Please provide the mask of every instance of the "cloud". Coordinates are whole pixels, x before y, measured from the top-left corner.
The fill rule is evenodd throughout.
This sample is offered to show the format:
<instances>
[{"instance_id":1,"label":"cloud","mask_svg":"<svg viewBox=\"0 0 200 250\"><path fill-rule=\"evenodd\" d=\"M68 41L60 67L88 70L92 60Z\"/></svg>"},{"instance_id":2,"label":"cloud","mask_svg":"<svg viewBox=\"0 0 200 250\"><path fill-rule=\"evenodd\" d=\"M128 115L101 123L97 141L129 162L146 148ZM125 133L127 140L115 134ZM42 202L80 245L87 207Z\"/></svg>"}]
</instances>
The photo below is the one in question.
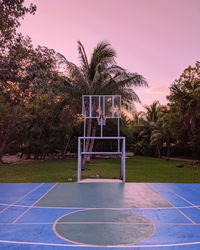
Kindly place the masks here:
<instances>
[{"instance_id":1,"label":"cloud","mask_svg":"<svg viewBox=\"0 0 200 250\"><path fill-rule=\"evenodd\" d=\"M156 93L164 95L168 95L169 93L169 88L161 86L157 86L157 87L150 88L149 91L152 93Z\"/></svg>"}]
</instances>

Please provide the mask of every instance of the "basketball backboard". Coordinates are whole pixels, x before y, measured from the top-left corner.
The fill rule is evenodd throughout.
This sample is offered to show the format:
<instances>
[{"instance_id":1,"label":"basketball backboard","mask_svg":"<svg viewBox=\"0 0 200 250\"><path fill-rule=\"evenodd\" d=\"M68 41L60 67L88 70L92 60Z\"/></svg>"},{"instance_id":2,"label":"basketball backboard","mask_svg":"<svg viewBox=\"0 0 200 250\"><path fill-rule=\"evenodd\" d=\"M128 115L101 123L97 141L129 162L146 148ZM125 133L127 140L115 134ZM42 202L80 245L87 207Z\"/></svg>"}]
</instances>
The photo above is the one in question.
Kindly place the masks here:
<instances>
[{"instance_id":1,"label":"basketball backboard","mask_svg":"<svg viewBox=\"0 0 200 250\"><path fill-rule=\"evenodd\" d=\"M83 118L99 118L103 116L105 118L121 118L121 96L119 95L83 95L82 98L82 112Z\"/></svg>"}]
</instances>

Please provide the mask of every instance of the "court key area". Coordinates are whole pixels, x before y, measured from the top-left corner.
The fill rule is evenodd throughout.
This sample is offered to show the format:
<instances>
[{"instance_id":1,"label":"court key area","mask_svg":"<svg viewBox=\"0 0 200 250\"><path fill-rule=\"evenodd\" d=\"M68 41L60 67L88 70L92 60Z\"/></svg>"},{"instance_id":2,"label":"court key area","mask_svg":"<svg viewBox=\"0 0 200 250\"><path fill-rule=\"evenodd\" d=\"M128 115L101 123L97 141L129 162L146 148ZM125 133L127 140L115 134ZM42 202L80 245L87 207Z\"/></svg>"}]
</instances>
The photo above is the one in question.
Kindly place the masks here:
<instances>
[{"instance_id":1,"label":"court key area","mask_svg":"<svg viewBox=\"0 0 200 250\"><path fill-rule=\"evenodd\" d=\"M200 184L145 183L27 183L2 183L0 186L0 249L48 249L52 250L63 249L100 249L165 249L169 250L186 249L200 249Z\"/></svg>"}]
</instances>

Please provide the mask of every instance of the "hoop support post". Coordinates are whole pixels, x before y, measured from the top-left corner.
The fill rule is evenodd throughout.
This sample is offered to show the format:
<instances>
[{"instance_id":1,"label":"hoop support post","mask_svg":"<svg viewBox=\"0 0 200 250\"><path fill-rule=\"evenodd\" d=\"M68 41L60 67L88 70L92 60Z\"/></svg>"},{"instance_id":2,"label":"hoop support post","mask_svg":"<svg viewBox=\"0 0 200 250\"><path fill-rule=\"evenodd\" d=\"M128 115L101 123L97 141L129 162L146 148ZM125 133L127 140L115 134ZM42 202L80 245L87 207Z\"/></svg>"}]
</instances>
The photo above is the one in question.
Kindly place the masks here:
<instances>
[{"instance_id":1,"label":"hoop support post","mask_svg":"<svg viewBox=\"0 0 200 250\"><path fill-rule=\"evenodd\" d=\"M125 182L126 178L125 175L126 175L125 171L126 161L126 157L125 146L126 138L124 137L89 137L85 136L87 137L78 137L78 165L77 178L77 182L80 182L81 180L81 169L82 155L117 155L121 156L121 161L120 159L121 164L120 169L120 180L121 178L122 182ZM114 139L119 141L122 140L122 145L121 150L116 151L112 152L90 152L82 151L81 142L82 139L84 143L84 139ZM84 144L83 143L83 148L84 146Z\"/></svg>"},{"instance_id":2,"label":"hoop support post","mask_svg":"<svg viewBox=\"0 0 200 250\"><path fill-rule=\"evenodd\" d=\"M126 167L126 157L125 146L125 142L126 140L124 136L122 146L122 166L121 164L122 169L122 173L123 173L122 177L122 181L125 182L126 180L125 165Z\"/></svg>"},{"instance_id":3,"label":"hoop support post","mask_svg":"<svg viewBox=\"0 0 200 250\"><path fill-rule=\"evenodd\" d=\"M80 182L81 180L81 140L79 136L78 141L78 164L77 177L77 181Z\"/></svg>"}]
</instances>

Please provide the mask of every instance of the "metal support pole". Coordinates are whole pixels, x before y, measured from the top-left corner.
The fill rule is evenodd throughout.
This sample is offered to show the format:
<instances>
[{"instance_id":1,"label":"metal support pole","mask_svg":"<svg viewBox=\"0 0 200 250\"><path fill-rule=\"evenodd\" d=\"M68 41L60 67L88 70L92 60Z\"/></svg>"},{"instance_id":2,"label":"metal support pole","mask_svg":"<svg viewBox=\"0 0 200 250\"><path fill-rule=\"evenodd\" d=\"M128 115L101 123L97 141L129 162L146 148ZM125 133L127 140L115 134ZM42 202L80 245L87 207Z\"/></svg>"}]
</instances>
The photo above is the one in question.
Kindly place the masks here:
<instances>
[{"instance_id":1,"label":"metal support pole","mask_svg":"<svg viewBox=\"0 0 200 250\"><path fill-rule=\"evenodd\" d=\"M82 113L84 119L85 117L85 109L84 100L84 96L82 96Z\"/></svg>"},{"instance_id":2,"label":"metal support pole","mask_svg":"<svg viewBox=\"0 0 200 250\"><path fill-rule=\"evenodd\" d=\"M81 180L81 141L79 136L78 141L78 164L77 177L77 181L80 182Z\"/></svg>"},{"instance_id":3,"label":"metal support pole","mask_svg":"<svg viewBox=\"0 0 200 250\"><path fill-rule=\"evenodd\" d=\"M120 119L121 117L121 95L120 97L120 103L119 114Z\"/></svg>"},{"instance_id":4,"label":"metal support pole","mask_svg":"<svg viewBox=\"0 0 200 250\"><path fill-rule=\"evenodd\" d=\"M120 121L118 116L118 137L120 137ZM118 138L118 152L120 152L120 140Z\"/></svg>"},{"instance_id":5,"label":"metal support pole","mask_svg":"<svg viewBox=\"0 0 200 250\"><path fill-rule=\"evenodd\" d=\"M121 155L121 159L120 172L120 177L121 181L123 178L123 139L122 142L122 146L121 150L122 154Z\"/></svg>"},{"instance_id":6,"label":"metal support pole","mask_svg":"<svg viewBox=\"0 0 200 250\"><path fill-rule=\"evenodd\" d=\"M99 96L99 118L101 114L101 96Z\"/></svg>"},{"instance_id":7,"label":"metal support pole","mask_svg":"<svg viewBox=\"0 0 200 250\"><path fill-rule=\"evenodd\" d=\"M122 169L123 167L122 173L123 171L122 181L125 182L126 180L126 157L125 142L126 140L124 136L122 146Z\"/></svg>"},{"instance_id":8,"label":"metal support pole","mask_svg":"<svg viewBox=\"0 0 200 250\"><path fill-rule=\"evenodd\" d=\"M85 136L86 138L86 121L87 121L85 117L84 122L84 138ZM83 141L83 150L85 153L85 137Z\"/></svg>"},{"instance_id":9,"label":"metal support pole","mask_svg":"<svg viewBox=\"0 0 200 250\"><path fill-rule=\"evenodd\" d=\"M114 118L114 96L112 96L112 118Z\"/></svg>"},{"instance_id":10,"label":"metal support pole","mask_svg":"<svg viewBox=\"0 0 200 250\"><path fill-rule=\"evenodd\" d=\"M93 117L92 116L92 96L89 96L89 118Z\"/></svg>"},{"instance_id":11,"label":"metal support pole","mask_svg":"<svg viewBox=\"0 0 200 250\"><path fill-rule=\"evenodd\" d=\"M103 96L103 115L105 115L105 96Z\"/></svg>"},{"instance_id":12,"label":"metal support pole","mask_svg":"<svg viewBox=\"0 0 200 250\"><path fill-rule=\"evenodd\" d=\"M101 111L101 106L100 104L102 103L100 103L101 101L101 96L99 96L99 112L100 126L100 136L103 137L103 123L102 119L104 111L103 113L103 106Z\"/></svg>"}]
</instances>

